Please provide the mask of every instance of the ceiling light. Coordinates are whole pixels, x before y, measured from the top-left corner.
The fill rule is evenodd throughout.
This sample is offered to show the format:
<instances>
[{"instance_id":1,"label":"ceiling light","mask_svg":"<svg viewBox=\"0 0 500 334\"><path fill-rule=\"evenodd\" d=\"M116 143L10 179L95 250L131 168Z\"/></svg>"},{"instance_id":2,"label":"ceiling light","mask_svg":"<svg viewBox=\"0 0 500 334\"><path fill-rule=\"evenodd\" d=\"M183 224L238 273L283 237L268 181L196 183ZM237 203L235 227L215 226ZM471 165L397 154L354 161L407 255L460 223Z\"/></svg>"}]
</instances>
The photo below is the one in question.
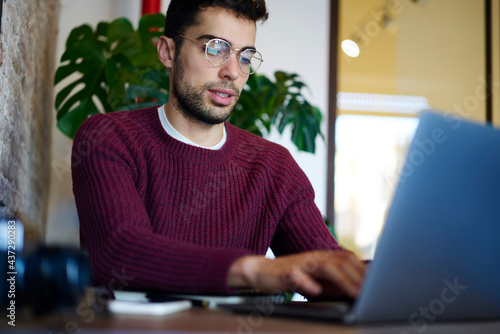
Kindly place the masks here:
<instances>
[{"instance_id":1,"label":"ceiling light","mask_svg":"<svg viewBox=\"0 0 500 334\"><path fill-rule=\"evenodd\" d=\"M352 40L348 39L347 39L343 41L342 40L341 46L343 50L348 56L353 58L358 57L359 53L360 53L360 49L357 43Z\"/></svg>"}]
</instances>

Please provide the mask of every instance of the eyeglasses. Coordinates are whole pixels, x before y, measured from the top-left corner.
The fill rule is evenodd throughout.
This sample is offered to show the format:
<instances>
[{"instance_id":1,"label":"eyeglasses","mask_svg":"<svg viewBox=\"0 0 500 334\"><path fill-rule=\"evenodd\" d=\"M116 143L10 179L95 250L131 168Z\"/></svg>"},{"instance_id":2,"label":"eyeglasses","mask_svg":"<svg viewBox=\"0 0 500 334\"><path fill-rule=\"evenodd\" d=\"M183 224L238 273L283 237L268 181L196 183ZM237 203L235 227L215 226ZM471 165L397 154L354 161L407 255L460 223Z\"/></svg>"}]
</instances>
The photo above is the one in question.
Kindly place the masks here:
<instances>
[{"instance_id":1,"label":"eyeglasses","mask_svg":"<svg viewBox=\"0 0 500 334\"><path fill-rule=\"evenodd\" d=\"M263 61L261 54L256 49L247 49L243 50L237 49L233 49L227 41L220 39L212 39L207 42L204 42L181 35L177 35L185 39L205 45L205 56L209 63L215 66L220 66L226 63L233 51L237 51L237 57L241 71L245 74L249 75L255 73Z\"/></svg>"}]
</instances>

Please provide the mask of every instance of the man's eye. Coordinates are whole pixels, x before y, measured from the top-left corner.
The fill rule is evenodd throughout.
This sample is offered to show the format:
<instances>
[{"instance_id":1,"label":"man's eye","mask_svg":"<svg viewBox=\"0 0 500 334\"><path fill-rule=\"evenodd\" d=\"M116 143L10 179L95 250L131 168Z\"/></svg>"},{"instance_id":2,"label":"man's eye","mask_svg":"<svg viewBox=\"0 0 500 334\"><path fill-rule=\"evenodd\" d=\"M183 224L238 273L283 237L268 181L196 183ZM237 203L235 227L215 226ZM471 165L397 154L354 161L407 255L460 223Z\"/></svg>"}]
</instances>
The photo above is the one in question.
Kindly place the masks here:
<instances>
[{"instance_id":1,"label":"man's eye","mask_svg":"<svg viewBox=\"0 0 500 334\"><path fill-rule=\"evenodd\" d=\"M245 57L241 56L243 57L240 57L240 62L244 65L250 65L251 63L251 58Z\"/></svg>"}]
</instances>

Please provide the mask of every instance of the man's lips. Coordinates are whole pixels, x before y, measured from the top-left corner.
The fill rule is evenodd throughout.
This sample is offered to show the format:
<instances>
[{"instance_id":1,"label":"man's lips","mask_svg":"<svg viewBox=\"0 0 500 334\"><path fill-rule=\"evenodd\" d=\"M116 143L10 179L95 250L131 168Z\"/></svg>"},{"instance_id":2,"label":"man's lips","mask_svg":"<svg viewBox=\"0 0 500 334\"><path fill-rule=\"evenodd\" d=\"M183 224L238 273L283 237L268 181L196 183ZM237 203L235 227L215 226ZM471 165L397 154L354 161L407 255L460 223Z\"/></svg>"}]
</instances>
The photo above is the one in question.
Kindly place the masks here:
<instances>
[{"instance_id":1,"label":"man's lips","mask_svg":"<svg viewBox=\"0 0 500 334\"><path fill-rule=\"evenodd\" d=\"M234 91L226 89L209 89L208 91L210 95L215 102L220 104L223 105L229 105L232 101L233 96L235 96L235 95Z\"/></svg>"}]
</instances>

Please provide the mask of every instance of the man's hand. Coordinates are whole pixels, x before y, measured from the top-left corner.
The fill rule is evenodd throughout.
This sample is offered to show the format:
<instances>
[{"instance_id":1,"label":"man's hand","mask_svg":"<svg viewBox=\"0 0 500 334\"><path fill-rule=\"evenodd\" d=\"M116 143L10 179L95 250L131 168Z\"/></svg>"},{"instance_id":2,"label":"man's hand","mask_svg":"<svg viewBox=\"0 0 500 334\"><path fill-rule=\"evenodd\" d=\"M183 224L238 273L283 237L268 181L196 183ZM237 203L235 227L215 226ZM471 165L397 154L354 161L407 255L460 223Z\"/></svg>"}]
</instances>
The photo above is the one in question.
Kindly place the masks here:
<instances>
[{"instance_id":1,"label":"man's hand","mask_svg":"<svg viewBox=\"0 0 500 334\"><path fill-rule=\"evenodd\" d=\"M268 259L261 256L245 256L239 259L231 266L228 277L228 287L253 287L263 293L270 293L280 291L296 291L306 296L333 298L347 296L353 298L358 296L365 272L366 265L349 252L316 251L279 257L275 259Z\"/></svg>"}]
</instances>

